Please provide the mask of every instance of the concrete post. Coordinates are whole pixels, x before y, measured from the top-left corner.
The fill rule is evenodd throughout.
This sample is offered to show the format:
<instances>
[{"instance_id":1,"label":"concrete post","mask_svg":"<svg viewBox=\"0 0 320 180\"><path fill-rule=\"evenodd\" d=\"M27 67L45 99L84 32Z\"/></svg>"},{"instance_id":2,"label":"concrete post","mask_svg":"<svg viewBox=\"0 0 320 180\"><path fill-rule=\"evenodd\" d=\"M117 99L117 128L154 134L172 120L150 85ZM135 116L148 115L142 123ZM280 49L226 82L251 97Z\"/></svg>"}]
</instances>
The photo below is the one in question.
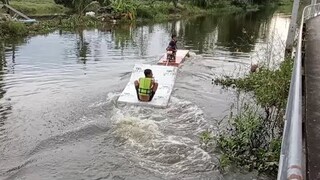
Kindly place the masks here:
<instances>
[{"instance_id":1,"label":"concrete post","mask_svg":"<svg viewBox=\"0 0 320 180\"><path fill-rule=\"evenodd\" d=\"M286 42L286 56L290 55L291 54L293 45L296 32L297 20L299 6L300 0L294 0L294 2L292 12L291 20L289 28L289 30ZM311 0L314 1L316 0Z\"/></svg>"}]
</instances>

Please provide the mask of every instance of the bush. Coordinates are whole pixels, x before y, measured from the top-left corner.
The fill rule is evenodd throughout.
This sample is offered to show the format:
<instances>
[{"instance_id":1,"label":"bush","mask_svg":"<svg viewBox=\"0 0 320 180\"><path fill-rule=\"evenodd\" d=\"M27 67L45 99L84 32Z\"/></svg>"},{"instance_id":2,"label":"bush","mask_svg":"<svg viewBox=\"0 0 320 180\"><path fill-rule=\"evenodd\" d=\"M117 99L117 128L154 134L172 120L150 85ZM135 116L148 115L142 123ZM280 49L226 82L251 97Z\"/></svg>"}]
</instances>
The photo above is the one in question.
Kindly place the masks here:
<instances>
[{"instance_id":1,"label":"bush","mask_svg":"<svg viewBox=\"0 0 320 180\"><path fill-rule=\"evenodd\" d=\"M258 170L260 172L269 173L267 174L275 176L277 172L281 146L281 136L272 137L270 129L270 124L252 107L245 105L240 114L239 114L232 119L232 128L230 131L219 136L217 142L217 148L222 152L221 165L223 168L231 164L238 166L250 171L254 169Z\"/></svg>"},{"instance_id":2,"label":"bush","mask_svg":"<svg viewBox=\"0 0 320 180\"><path fill-rule=\"evenodd\" d=\"M15 37L19 37L26 36L28 34L28 30L25 24L18 22L11 21L7 21L0 24L0 33L2 37L6 37L10 36Z\"/></svg>"},{"instance_id":3,"label":"bush","mask_svg":"<svg viewBox=\"0 0 320 180\"><path fill-rule=\"evenodd\" d=\"M144 5L142 5L138 7L137 10L137 17L144 18L152 19L154 16L154 12L151 8Z\"/></svg>"},{"instance_id":4,"label":"bush","mask_svg":"<svg viewBox=\"0 0 320 180\"><path fill-rule=\"evenodd\" d=\"M225 87L230 87L234 84L239 90L243 90L246 92L251 91L253 92L258 104L259 104L263 107L270 107L274 106L280 109L284 108L286 105L287 98L290 86L290 82L293 65L293 60L289 59L285 59L280 65L279 69L275 70L272 70L268 68L261 67L258 73L252 73L247 76L243 78L236 79L230 78L221 79L217 79L213 82L215 82L217 86L219 84Z\"/></svg>"},{"instance_id":5,"label":"bush","mask_svg":"<svg viewBox=\"0 0 320 180\"><path fill-rule=\"evenodd\" d=\"M180 11L180 9L178 8L174 8L173 4L169 4L162 2L158 2L151 5L145 4L141 4L141 5L137 7L137 17L143 18L154 19L158 19L156 20L163 19L169 17L170 14L173 14ZM180 4L178 4L179 6L185 8Z\"/></svg>"},{"instance_id":6,"label":"bush","mask_svg":"<svg viewBox=\"0 0 320 180\"><path fill-rule=\"evenodd\" d=\"M126 19L128 19L132 20L136 18L137 10L137 5L136 1L124 0L116 0L111 3L111 6L115 12L115 13L120 14Z\"/></svg>"},{"instance_id":7,"label":"bush","mask_svg":"<svg viewBox=\"0 0 320 180\"><path fill-rule=\"evenodd\" d=\"M274 176L277 174L278 165L280 153L283 125L284 120L283 117L287 102L290 85L290 81L292 73L293 63L293 59L285 59L280 65L278 69L273 69L264 67L260 67L259 71L249 74L242 78L234 79L229 77L222 79L215 79L214 83L227 87L237 88L239 92L252 92L253 94L256 105L252 106L245 104L238 115L230 118L231 124L231 128L229 131L218 136L217 143L217 148L222 152L221 165L223 167L232 164L251 170L255 169L262 173L267 173Z\"/></svg>"}]
</instances>

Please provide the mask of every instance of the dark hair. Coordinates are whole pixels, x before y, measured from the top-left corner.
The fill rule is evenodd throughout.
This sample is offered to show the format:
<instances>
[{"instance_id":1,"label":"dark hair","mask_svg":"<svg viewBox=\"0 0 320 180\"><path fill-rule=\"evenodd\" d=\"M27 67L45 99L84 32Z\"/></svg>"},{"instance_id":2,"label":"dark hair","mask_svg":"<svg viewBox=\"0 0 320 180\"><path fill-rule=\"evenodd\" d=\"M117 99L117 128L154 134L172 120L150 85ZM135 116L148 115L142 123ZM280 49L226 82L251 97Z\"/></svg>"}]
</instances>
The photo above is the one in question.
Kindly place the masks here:
<instances>
[{"instance_id":1,"label":"dark hair","mask_svg":"<svg viewBox=\"0 0 320 180\"><path fill-rule=\"evenodd\" d=\"M173 33L171 37L172 38L176 37L175 33L174 35Z\"/></svg>"},{"instance_id":2,"label":"dark hair","mask_svg":"<svg viewBox=\"0 0 320 180\"><path fill-rule=\"evenodd\" d=\"M147 76L150 75L152 73L151 69L145 69L144 73L146 77Z\"/></svg>"}]
</instances>

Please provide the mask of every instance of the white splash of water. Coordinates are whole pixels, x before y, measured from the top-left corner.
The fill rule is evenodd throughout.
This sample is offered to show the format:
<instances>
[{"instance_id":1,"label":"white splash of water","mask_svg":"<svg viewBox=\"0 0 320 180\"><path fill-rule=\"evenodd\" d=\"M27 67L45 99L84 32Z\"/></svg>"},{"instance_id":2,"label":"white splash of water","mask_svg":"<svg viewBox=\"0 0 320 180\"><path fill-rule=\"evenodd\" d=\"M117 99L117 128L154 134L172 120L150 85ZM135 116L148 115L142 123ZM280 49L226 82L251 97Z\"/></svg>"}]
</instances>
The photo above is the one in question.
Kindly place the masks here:
<instances>
[{"instance_id":1,"label":"white splash of water","mask_svg":"<svg viewBox=\"0 0 320 180\"><path fill-rule=\"evenodd\" d=\"M159 109L151 107L132 105L128 105L114 108L113 115L111 119L113 123L113 134L120 144L124 146L128 150L128 154L139 163L141 167L153 172L162 174L168 176L173 176L180 173L190 172L209 171L213 169L217 163L216 158L202 149L201 149L198 136L203 131L207 130L208 126L203 114L202 110L193 103L172 97L168 107L165 109Z\"/></svg>"}]
</instances>

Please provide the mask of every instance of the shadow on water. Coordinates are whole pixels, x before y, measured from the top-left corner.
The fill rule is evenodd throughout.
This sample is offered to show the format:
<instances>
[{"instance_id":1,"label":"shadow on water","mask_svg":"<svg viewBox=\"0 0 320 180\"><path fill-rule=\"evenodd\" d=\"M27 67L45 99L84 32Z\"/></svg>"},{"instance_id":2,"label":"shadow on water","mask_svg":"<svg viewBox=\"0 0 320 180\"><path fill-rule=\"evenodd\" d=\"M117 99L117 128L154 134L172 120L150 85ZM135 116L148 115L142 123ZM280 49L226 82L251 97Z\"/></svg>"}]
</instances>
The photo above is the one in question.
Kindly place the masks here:
<instances>
[{"instance_id":1,"label":"shadow on water","mask_svg":"<svg viewBox=\"0 0 320 180\"><path fill-rule=\"evenodd\" d=\"M268 29L267 25L270 21L276 9L274 8L268 8L264 10L256 12L251 12L246 14L228 15L219 16L217 15L198 17L190 20L184 21L176 21L169 23L166 27L168 33L175 33L179 35L179 41L182 40L182 46L190 46L199 53L202 54L213 49L216 45L221 46L226 48L230 51L245 52L251 52L254 48L256 41L260 36L260 30L265 34L267 34ZM176 28L179 23L180 28Z\"/></svg>"},{"instance_id":2,"label":"shadow on water","mask_svg":"<svg viewBox=\"0 0 320 180\"><path fill-rule=\"evenodd\" d=\"M88 48L89 43L85 41L84 33L83 31L85 30L78 30L77 34L79 35L79 40L77 42L76 48L77 54L77 58L82 62L84 63L82 64L86 64L87 59L87 55L91 53L89 47Z\"/></svg>"},{"instance_id":3,"label":"shadow on water","mask_svg":"<svg viewBox=\"0 0 320 180\"><path fill-rule=\"evenodd\" d=\"M120 50L121 56L125 56L125 50L129 48L136 48L137 52L140 56L147 56L147 52L148 46L159 43L150 38L150 34L156 33L158 26L166 31L162 38L169 42L170 36L173 33L178 35L178 42L179 48L189 48L200 54L205 54L211 51L218 46L226 49L231 52L242 52L247 53L252 51L258 38L263 38L268 33L269 29L268 25L276 9L274 8L268 8L261 11L255 12L250 12L245 14L229 15L215 15L198 17L186 20L180 20L157 24L124 24L116 25L103 29L99 29L99 33L110 34L113 44L112 49ZM94 43L96 47L101 43L101 39L98 39L94 42L87 41L84 33L87 30L78 30L74 33L78 35L76 44L77 58L84 64L93 53L90 47L90 43Z\"/></svg>"},{"instance_id":4,"label":"shadow on water","mask_svg":"<svg viewBox=\"0 0 320 180\"><path fill-rule=\"evenodd\" d=\"M253 12L243 15L238 15L234 17L229 16L221 20L223 22L219 26L218 46L219 45L226 47L231 51L242 52L251 52L254 48L254 46L258 38L261 38L260 33L262 30L263 34L267 34L268 28L265 28L270 21L272 17L273 13L267 14L264 12Z\"/></svg>"}]
</instances>

